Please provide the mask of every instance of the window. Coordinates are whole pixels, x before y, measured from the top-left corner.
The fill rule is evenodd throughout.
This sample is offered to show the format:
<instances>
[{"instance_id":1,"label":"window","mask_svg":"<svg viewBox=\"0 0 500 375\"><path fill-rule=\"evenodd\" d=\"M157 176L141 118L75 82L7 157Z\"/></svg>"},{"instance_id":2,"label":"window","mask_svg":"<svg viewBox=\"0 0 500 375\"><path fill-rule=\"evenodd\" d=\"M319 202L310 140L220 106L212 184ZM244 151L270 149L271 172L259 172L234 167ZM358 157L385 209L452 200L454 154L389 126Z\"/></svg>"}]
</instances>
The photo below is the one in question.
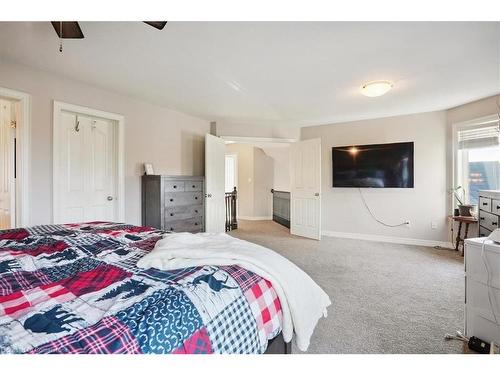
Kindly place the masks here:
<instances>
[{"instance_id":1,"label":"window","mask_svg":"<svg viewBox=\"0 0 500 375\"><path fill-rule=\"evenodd\" d=\"M499 130L499 118L495 116L495 118L473 124L468 124L457 127L456 138L456 171L455 186L461 186L466 190L465 203L477 205L479 190L495 190L500 189L500 153Z\"/></svg>"},{"instance_id":2,"label":"window","mask_svg":"<svg viewBox=\"0 0 500 375\"><path fill-rule=\"evenodd\" d=\"M237 155L225 155L225 192L232 192L235 187L237 187Z\"/></svg>"}]
</instances>

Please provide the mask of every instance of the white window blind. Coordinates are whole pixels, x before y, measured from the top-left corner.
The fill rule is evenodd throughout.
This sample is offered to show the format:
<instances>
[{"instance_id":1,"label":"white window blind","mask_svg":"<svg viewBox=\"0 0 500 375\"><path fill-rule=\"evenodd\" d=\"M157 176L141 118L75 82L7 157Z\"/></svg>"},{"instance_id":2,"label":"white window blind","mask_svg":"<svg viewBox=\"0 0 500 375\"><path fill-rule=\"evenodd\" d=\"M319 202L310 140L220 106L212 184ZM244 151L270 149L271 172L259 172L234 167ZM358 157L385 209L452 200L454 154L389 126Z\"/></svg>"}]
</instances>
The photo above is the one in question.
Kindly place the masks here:
<instances>
[{"instance_id":1,"label":"white window blind","mask_svg":"<svg viewBox=\"0 0 500 375\"><path fill-rule=\"evenodd\" d=\"M473 127L469 127L458 131L458 147L460 150L469 149L489 147L496 146L500 145L500 140L499 136L500 132L499 125L498 123L490 124L492 123Z\"/></svg>"}]
</instances>

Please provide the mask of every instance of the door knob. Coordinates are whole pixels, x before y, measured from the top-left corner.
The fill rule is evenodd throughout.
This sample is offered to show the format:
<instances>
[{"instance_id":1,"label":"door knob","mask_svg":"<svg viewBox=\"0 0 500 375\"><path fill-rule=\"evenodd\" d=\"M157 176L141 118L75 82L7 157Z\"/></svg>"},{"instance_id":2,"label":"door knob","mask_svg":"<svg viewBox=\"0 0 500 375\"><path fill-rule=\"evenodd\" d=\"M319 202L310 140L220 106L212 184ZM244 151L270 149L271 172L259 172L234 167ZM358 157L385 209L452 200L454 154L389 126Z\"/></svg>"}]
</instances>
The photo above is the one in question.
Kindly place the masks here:
<instances>
[{"instance_id":1,"label":"door knob","mask_svg":"<svg viewBox=\"0 0 500 375\"><path fill-rule=\"evenodd\" d=\"M114 198L111 196L107 196L107 200L110 201L112 201Z\"/></svg>"},{"instance_id":2,"label":"door knob","mask_svg":"<svg viewBox=\"0 0 500 375\"><path fill-rule=\"evenodd\" d=\"M313 194L318 197L320 194L318 193Z\"/></svg>"}]
</instances>

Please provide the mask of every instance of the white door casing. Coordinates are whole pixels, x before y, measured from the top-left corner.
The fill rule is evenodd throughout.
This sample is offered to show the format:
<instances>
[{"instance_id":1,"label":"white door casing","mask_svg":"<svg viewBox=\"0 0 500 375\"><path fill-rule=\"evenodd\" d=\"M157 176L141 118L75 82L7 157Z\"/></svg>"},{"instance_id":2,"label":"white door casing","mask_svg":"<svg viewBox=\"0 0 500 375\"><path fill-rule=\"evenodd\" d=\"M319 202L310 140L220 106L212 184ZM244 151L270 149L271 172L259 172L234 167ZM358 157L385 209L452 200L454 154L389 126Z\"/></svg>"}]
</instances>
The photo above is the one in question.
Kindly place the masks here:
<instances>
[{"instance_id":1,"label":"white door casing","mask_svg":"<svg viewBox=\"0 0 500 375\"><path fill-rule=\"evenodd\" d=\"M12 125L14 118L15 105L11 101L0 99L0 229L8 229L16 227L16 208L15 204L16 200L15 167L14 155L15 129Z\"/></svg>"},{"instance_id":2,"label":"white door casing","mask_svg":"<svg viewBox=\"0 0 500 375\"><path fill-rule=\"evenodd\" d=\"M225 232L225 148L225 141L218 137L206 133L205 142L205 192L206 196L205 201L205 231L213 233L221 233Z\"/></svg>"},{"instance_id":3,"label":"white door casing","mask_svg":"<svg viewBox=\"0 0 500 375\"><path fill-rule=\"evenodd\" d=\"M321 140L318 138L293 143L290 147L291 165L290 173L291 177L291 234L321 240Z\"/></svg>"},{"instance_id":4,"label":"white door casing","mask_svg":"<svg viewBox=\"0 0 500 375\"><path fill-rule=\"evenodd\" d=\"M124 132L125 120L122 115L58 101L54 101L53 116L53 223L70 222L60 215L63 203L62 194L69 186L73 190L67 199L70 204L71 194L75 200L79 190L84 189L86 195L80 200L68 211L68 215L77 215L70 221L93 220L107 220L123 222L125 217L124 182ZM71 163L67 156L73 152L73 163L77 166L82 163L83 185L78 186L80 178L75 168L69 176L69 166L65 165L66 171L62 170L61 165ZM71 133L67 133L73 121L73 132L75 132L77 115L81 121L80 138L74 134L71 140L74 144L72 149L68 149L66 139ZM77 151L79 147L85 148L81 158L77 157ZM87 208L78 214L78 202ZM114 178L113 187L109 189L109 178ZM64 173L65 186L61 186ZM103 196L107 202L112 203L103 203ZM73 181L70 186L68 178ZM108 158L111 153L112 161Z\"/></svg>"},{"instance_id":5,"label":"white door casing","mask_svg":"<svg viewBox=\"0 0 500 375\"><path fill-rule=\"evenodd\" d=\"M63 111L61 114L59 143L58 188L58 211L55 216L55 223L67 223L93 221L99 220L106 221L117 221L116 196L115 138L114 123L111 121Z\"/></svg>"}]
</instances>

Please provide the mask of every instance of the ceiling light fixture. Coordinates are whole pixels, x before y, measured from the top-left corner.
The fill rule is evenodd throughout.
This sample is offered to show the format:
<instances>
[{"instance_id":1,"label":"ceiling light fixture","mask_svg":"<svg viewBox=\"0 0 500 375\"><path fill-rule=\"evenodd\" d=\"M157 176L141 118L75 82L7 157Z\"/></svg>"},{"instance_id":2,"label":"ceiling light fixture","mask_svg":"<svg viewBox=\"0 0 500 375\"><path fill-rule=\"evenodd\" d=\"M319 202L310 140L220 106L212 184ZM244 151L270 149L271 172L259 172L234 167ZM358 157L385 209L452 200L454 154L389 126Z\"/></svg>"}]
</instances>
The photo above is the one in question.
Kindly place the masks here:
<instances>
[{"instance_id":1,"label":"ceiling light fixture","mask_svg":"<svg viewBox=\"0 0 500 375\"><path fill-rule=\"evenodd\" d=\"M374 81L366 83L361 87L361 93L366 96L369 97L376 97L381 96L385 94L390 90L393 88L393 83L389 81L385 80L380 80L378 81Z\"/></svg>"}]
</instances>

